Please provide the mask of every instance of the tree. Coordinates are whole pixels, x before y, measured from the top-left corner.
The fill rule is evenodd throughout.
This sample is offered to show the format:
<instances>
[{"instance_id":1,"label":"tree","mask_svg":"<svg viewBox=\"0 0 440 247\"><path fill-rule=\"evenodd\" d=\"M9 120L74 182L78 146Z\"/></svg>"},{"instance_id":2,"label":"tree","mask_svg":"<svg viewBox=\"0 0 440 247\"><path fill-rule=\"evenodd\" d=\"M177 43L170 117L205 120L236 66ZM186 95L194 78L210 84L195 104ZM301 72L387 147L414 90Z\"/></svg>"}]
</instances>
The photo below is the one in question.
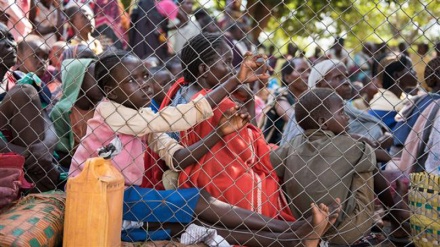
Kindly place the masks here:
<instances>
[{"instance_id":1,"label":"tree","mask_svg":"<svg viewBox=\"0 0 440 247\"><path fill-rule=\"evenodd\" d=\"M432 37L425 36L422 28L440 16L440 2L429 0L389 0L385 1L373 0L354 0L350 1L342 0L323 1L319 0L304 1L300 0L248 0L244 12L252 19L252 27L251 36L255 41L262 32L268 33L272 41L282 45L291 37L310 37L314 40L340 35L346 36L348 45L353 47L365 40L380 42L397 42L397 40L404 40L410 44L421 41L435 42ZM217 6L222 10L225 6L225 0L217 0Z\"/></svg>"}]
</instances>

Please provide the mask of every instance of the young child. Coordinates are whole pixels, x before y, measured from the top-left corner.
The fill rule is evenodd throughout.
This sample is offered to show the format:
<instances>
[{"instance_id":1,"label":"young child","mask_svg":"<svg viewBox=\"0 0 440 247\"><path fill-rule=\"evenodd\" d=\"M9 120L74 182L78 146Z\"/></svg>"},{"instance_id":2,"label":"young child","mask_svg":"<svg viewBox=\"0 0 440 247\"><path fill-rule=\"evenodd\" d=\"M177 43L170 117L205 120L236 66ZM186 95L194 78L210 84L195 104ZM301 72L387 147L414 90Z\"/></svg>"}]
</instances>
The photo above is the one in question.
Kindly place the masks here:
<instances>
[{"instance_id":1,"label":"young child","mask_svg":"<svg viewBox=\"0 0 440 247\"><path fill-rule=\"evenodd\" d=\"M0 77L2 81L0 88L0 130L2 135L0 139L0 152L14 152L25 156L25 168L27 180L35 184L35 188L34 192L41 192L55 189L58 185L60 173L52 163L52 155L55 144L58 140L53 130L52 124L48 118L46 112L42 105L50 103L50 91L41 88L41 81L34 74L26 75L19 71L14 71L11 69L17 62L17 45L9 29L4 25L0 23L0 35L5 38L0 41Z\"/></svg>"},{"instance_id":2,"label":"young child","mask_svg":"<svg viewBox=\"0 0 440 247\"><path fill-rule=\"evenodd\" d=\"M69 41L71 45L83 44L87 46L97 55L103 52L103 48L99 40L92 37L92 33L95 27L95 21L93 17L93 12L90 7L86 4L72 3L65 11L70 24L75 32L75 36Z\"/></svg>"},{"instance_id":3,"label":"young child","mask_svg":"<svg viewBox=\"0 0 440 247\"><path fill-rule=\"evenodd\" d=\"M50 72L48 67L49 63L48 59L49 55L49 47L45 44L45 40L41 37L36 35L29 35L18 43L18 58L17 69L25 73L29 73L31 72L38 76L44 83L45 87L47 87L51 94L51 104L57 102L61 96L61 92L60 88L61 84L53 73ZM47 109L50 111L52 105Z\"/></svg>"},{"instance_id":4,"label":"young child","mask_svg":"<svg viewBox=\"0 0 440 247\"><path fill-rule=\"evenodd\" d=\"M141 203L126 204L124 219L132 221L158 222L163 224L151 224L147 231L156 230L163 226L168 234L174 235L181 233L182 225L189 224L198 213L198 219L211 225L218 223L227 228L244 228L240 234L223 229L221 233L228 241L249 245L271 245L275 237L278 243L303 243L308 246L316 246L320 236L327 226L327 221L321 218L329 216L327 207L321 204L322 213L313 205L314 219L311 226L307 224L294 224L273 220L251 212L233 207L215 200L206 193L197 189L170 191L158 191L151 189L132 187L141 184L144 171L143 155L146 140L151 149L159 154L174 171L193 163L224 135L242 127L248 120L248 116L231 110L229 122L225 116L221 122L221 127L213 131L211 135L195 145L185 148L162 132L170 130L182 130L198 123L212 116L212 107L241 82L257 67L257 63L243 69L236 80L220 87L204 97L199 97L187 104L168 108L156 114L146 107L153 95L149 80L150 75L139 58L124 51L114 51L102 56L95 66L95 77L106 98L97 105L94 116L88 123L87 134L82 140L73 158L70 173L71 177L78 175L86 159L97 156L97 149L110 143L115 137L119 137L122 144L122 151L112 159L112 163L124 174L126 186L131 186L125 194L125 199ZM134 216L132 207L142 206L142 211ZM156 200L169 205L164 207L156 207ZM313 239L298 241L298 235L302 238L306 236ZM257 230L262 234L257 236L251 232ZM173 212L174 207L182 209ZM331 216L329 221L334 221Z\"/></svg>"},{"instance_id":5,"label":"young child","mask_svg":"<svg viewBox=\"0 0 440 247\"><path fill-rule=\"evenodd\" d=\"M157 112L162 102L165 98L168 91L171 85L172 81L172 75L166 68L162 66L163 67L154 67L150 69L150 73L152 74L152 86L154 94L154 95L151 101L151 106L153 110L153 111Z\"/></svg>"},{"instance_id":6,"label":"young child","mask_svg":"<svg viewBox=\"0 0 440 247\"><path fill-rule=\"evenodd\" d=\"M310 215L309 207L310 203L327 203L332 201L336 198L341 198L343 207L341 215L335 225L336 229L331 229L327 235L330 244L351 245L360 239L371 230L374 211L374 178L373 173L375 169L376 159L374 151L367 143L357 141L347 134L349 117L344 113L344 104L342 98L329 89L314 89L304 94L295 106L295 116L298 123L305 131L304 135L298 136L273 152L271 156L271 160L278 175L284 179L284 187L291 202L290 207L296 217L306 216Z\"/></svg>"},{"instance_id":7,"label":"young child","mask_svg":"<svg viewBox=\"0 0 440 247\"><path fill-rule=\"evenodd\" d=\"M41 78L45 75L47 71L48 63L49 47L45 43L44 39L36 35L27 35L23 40L18 43L18 47L17 54L18 56L17 69L25 73L31 72L35 74Z\"/></svg>"},{"instance_id":8,"label":"young child","mask_svg":"<svg viewBox=\"0 0 440 247\"><path fill-rule=\"evenodd\" d=\"M94 75L94 59L68 59L63 61L62 78L62 91L63 95L59 102L55 105L50 114L50 117L53 122L56 132L60 140L55 149L60 158L59 161L64 168L69 168L73 154L75 153L76 149L79 144L81 139L85 136L87 128L87 121L93 117L96 104L102 99L102 94L97 85Z\"/></svg>"}]
</instances>

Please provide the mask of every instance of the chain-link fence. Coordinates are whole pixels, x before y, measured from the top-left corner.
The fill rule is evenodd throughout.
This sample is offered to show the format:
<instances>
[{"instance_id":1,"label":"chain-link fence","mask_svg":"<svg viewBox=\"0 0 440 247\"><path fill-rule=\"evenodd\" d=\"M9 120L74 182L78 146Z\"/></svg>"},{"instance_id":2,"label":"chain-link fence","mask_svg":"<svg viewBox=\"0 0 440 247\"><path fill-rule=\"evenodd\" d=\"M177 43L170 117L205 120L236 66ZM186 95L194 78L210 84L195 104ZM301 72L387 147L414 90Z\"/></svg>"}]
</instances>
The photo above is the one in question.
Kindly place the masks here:
<instances>
[{"instance_id":1,"label":"chain-link fence","mask_svg":"<svg viewBox=\"0 0 440 247\"><path fill-rule=\"evenodd\" d=\"M440 2L419 0L358 1L188 0L19 0L0 0L0 52L1 56L0 121L0 246L49 246L97 246L113 244L127 246L231 246L438 246L440 233L439 216L439 155L440 25Z\"/></svg>"}]
</instances>

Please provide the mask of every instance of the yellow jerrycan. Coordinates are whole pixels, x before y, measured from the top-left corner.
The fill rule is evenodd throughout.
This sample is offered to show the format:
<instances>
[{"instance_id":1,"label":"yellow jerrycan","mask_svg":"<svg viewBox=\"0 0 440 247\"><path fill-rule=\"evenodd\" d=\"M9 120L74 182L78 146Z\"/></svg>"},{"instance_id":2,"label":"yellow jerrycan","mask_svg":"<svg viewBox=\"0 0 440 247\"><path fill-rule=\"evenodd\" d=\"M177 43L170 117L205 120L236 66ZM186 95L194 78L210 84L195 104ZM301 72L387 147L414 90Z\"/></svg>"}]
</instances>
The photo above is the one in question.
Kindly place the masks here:
<instances>
[{"instance_id":1,"label":"yellow jerrycan","mask_svg":"<svg viewBox=\"0 0 440 247\"><path fill-rule=\"evenodd\" d=\"M109 159L111 155L108 155L107 159L100 157L92 158L87 160L82 171L78 176L68 179L66 187L66 194L67 194L65 215L64 228L63 247L69 247L94 246L98 247L105 246L121 246L121 231L123 211L124 178L122 174L114 167ZM108 150L110 145L104 148Z\"/></svg>"}]
</instances>

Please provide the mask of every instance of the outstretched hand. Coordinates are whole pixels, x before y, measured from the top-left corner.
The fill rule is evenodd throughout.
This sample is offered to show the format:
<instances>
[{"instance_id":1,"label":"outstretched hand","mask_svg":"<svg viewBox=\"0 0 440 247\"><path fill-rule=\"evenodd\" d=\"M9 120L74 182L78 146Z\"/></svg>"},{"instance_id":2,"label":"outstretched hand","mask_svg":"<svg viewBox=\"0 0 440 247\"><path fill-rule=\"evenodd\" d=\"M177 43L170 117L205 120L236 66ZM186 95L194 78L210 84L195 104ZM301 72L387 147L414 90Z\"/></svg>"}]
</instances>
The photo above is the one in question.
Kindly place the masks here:
<instances>
[{"instance_id":1,"label":"outstretched hand","mask_svg":"<svg viewBox=\"0 0 440 247\"><path fill-rule=\"evenodd\" d=\"M257 81L261 81L264 85L268 82L270 75L266 72L274 70L267 64L267 55L254 55L250 52L247 52L244 57L237 75L239 82L244 84L247 83L251 83Z\"/></svg>"},{"instance_id":2,"label":"outstretched hand","mask_svg":"<svg viewBox=\"0 0 440 247\"><path fill-rule=\"evenodd\" d=\"M239 130L245 126L250 120L250 116L245 110L240 108L236 106L229 109L223 113L223 115L220 120L218 126L218 128L220 135L224 136L235 132Z\"/></svg>"}]
</instances>

